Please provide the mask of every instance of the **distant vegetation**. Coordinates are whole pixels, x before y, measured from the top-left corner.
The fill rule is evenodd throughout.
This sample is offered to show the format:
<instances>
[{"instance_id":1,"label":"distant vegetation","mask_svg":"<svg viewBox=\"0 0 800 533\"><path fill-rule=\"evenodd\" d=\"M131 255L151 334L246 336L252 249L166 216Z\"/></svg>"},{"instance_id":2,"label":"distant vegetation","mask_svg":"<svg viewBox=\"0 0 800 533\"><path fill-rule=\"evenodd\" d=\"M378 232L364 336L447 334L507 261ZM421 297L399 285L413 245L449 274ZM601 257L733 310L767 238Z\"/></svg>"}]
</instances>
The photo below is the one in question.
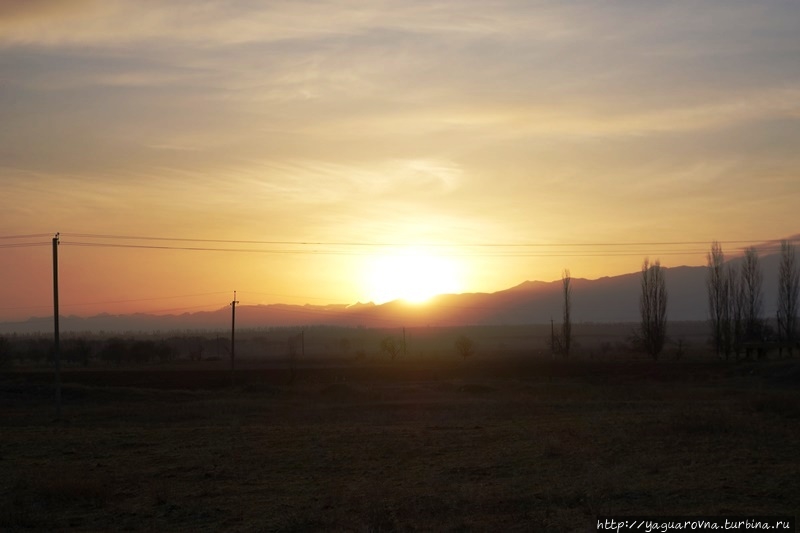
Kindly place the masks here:
<instances>
[{"instance_id":1,"label":"distant vegetation","mask_svg":"<svg viewBox=\"0 0 800 533\"><path fill-rule=\"evenodd\" d=\"M467 358L475 353L475 344L473 340L465 335L461 334L456 340L454 344L456 351L463 359L467 359Z\"/></svg>"},{"instance_id":2,"label":"distant vegetation","mask_svg":"<svg viewBox=\"0 0 800 533\"><path fill-rule=\"evenodd\" d=\"M301 338L301 328L241 329L236 334L236 359L244 364L261 362L289 369L321 364L339 364L370 365L396 361L514 358L533 359L552 359L550 325L535 325L436 327L406 328L405 342L401 328L361 328L308 326ZM221 332L177 332L158 334L63 334L61 342L61 360L63 368L110 368L138 366L187 365L213 365L227 369L230 353L230 337ZM577 323L571 325L571 359L580 360L594 359L605 360L635 359L645 354L630 337L632 323L606 324ZM53 334L17 335L0 335L0 369L12 369L16 367L51 367L53 360ZM707 357L707 325L702 322L677 322L670 325L670 334L684 341L684 354L690 358ZM667 339L663 353L677 356L678 342ZM560 339L563 329L558 327L555 335Z\"/></svg>"},{"instance_id":3,"label":"distant vegetation","mask_svg":"<svg viewBox=\"0 0 800 533\"><path fill-rule=\"evenodd\" d=\"M776 347L781 358L785 350L790 357L798 342L797 329L798 299L800 287L800 273L796 259L795 247L786 241L782 241L778 281L777 313L774 323L777 327L777 333L770 320L763 317L763 278L758 251L753 247L746 249L740 268L734 263L726 263L721 243L715 241L707 255L708 272L706 281L711 338L716 356L729 359L732 354L738 360L743 353L748 358L755 352L760 359Z\"/></svg>"},{"instance_id":4,"label":"distant vegetation","mask_svg":"<svg viewBox=\"0 0 800 533\"><path fill-rule=\"evenodd\" d=\"M797 319L800 287L800 269L793 244L781 242L777 289L777 311L773 317L764 316L765 283L758 251L749 247L741 260L726 262L721 243L713 242L707 256L706 279L708 322L671 321L667 332L667 302L666 279L670 271L645 259L641 271L639 304L641 320L634 328L631 323L573 323L572 310L573 289L570 270L563 270L561 288L561 324L535 325L383 328L328 326L244 328L236 336L236 358L245 361L268 361L288 367L295 376L298 367L325 361L344 361L367 364L406 359L468 357L574 357L580 359L626 359L646 355L654 359L665 353L673 357L764 358L771 352L791 357L799 342ZM222 366L230 356L230 336L213 331L176 331L158 334L130 333L124 335L98 333L62 334L61 362L68 367L159 365L180 362L219 361ZM52 365L54 350L51 334L0 334L0 368Z\"/></svg>"},{"instance_id":5,"label":"distant vegetation","mask_svg":"<svg viewBox=\"0 0 800 533\"><path fill-rule=\"evenodd\" d=\"M665 274L658 259L651 265L648 259L644 259L642 268L640 306L641 320L639 332L639 338L644 351L654 359L657 359L663 348L667 338L667 305L668 297L666 287Z\"/></svg>"}]
</instances>

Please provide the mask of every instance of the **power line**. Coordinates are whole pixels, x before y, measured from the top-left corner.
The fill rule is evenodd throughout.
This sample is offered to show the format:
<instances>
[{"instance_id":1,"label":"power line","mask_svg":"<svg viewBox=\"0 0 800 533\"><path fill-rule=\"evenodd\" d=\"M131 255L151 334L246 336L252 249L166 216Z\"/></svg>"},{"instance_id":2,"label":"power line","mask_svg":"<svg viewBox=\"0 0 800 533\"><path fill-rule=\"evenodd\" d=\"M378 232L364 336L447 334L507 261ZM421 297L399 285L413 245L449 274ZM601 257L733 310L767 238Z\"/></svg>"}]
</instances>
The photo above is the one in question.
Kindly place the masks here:
<instances>
[{"instance_id":1,"label":"power line","mask_svg":"<svg viewBox=\"0 0 800 533\"><path fill-rule=\"evenodd\" d=\"M108 305L166 300L184 298L193 298L219 295L224 294L228 294L229 290L213 292L190 294L157 297L130 299L105 301L83 302L61 304L60 307L65 308L82 307L100 305ZM48 308L51 306L43 305L36 306L26 306L0 307L0 311L20 310L31 309ZM166 309L163 311L177 310L204 307L210 307L216 304L203 304L205 305L178 308Z\"/></svg>"},{"instance_id":2,"label":"power line","mask_svg":"<svg viewBox=\"0 0 800 533\"><path fill-rule=\"evenodd\" d=\"M48 233L49 234L33 234L11 235L0 235L0 239L13 239L34 238L38 238L49 237L52 235Z\"/></svg>"},{"instance_id":3,"label":"power line","mask_svg":"<svg viewBox=\"0 0 800 533\"><path fill-rule=\"evenodd\" d=\"M205 296L210 296L223 294L227 294L229 291L222 292L221 290L217 292L213 292L193 294L144 298L131 299L107 301L85 302L73 303L68 306L72 307L79 306L104 305L126 303L132 303L150 301L154 301L183 298L193 298Z\"/></svg>"},{"instance_id":4,"label":"power line","mask_svg":"<svg viewBox=\"0 0 800 533\"><path fill-rule=\"evenodd\" d=\"M210 247L188 246L148 245L105 243L97 243L70 241L62 241L62 245L73 246L111 248L143 249L166 250L200 251L219 252L234 252L253 253L276 254L327 255L369 255L365 252L326 250L298 250L276 249L231 248L216 248Z\"/></svg>"},{"instance_id":5,"label":"power line","mask_svg":"<svg viewBox=\"0 0 800 533\"><path fill-rule=\"evenodd\" d=\"M31 242L26 243L6 243L0 244L0 249L15 248L34 247L46 246L50 243L44 242L35 243Z\"/></svg>"},{"instance_id":6,"label":"power line","mask_svg":"<svg viewBox=\"0 0 800 533\"><path fill-rule=\"evenodd\" d=\"M659 241L613 242L584 242L570 243L566 242L552 243L541 242L505 243L490 242L480 243L447 243L425 242L380 242L358 241L307 241L285 240L240 240L171 237L157 236L138 236L111 234L61 233L62 236L79 238L152 241L187 242L230 244L290 245L295 246L343 246L366 247L406 247L413 246L435 248L470 247L506 247L510 248L521 247L612 247L673 246L708 245L713 241ZM776 245L780 243L780 239L763 239L759 240L738 240L716 241L722 244L772 244Z\"/></svg>"},{"instance_id":7,"label":"power line","mask_svg":"<svg viewBox=\"0 0 800 533\"><path fill-rule=\"evenodd\" d=\"M517 245L507 245L515 247L509 250L499 250L500 245L493 245L494 250L475 252L463 251L447 252L450 257L537 257L546 258L569 257L614 257L637 256L650 253L661 256L690 255L704 254L708 252L706 248L668 249L645 249L633 250L629 249L613 250L570 250L562 248L571 245L561 244L562 251L548 251L539 249L529 250L519 250ZM283 255L318 255L367 256L375 254L369 251L357 250L285 249L251 248L218 248L214 247L132 244L83 242L79 241L62 241L62 245L71 246L105 248L194 251L232 253L249 253ZM657 244L649 244L640 243L620 246L657 246ZM778 250L778 245L771 245L762 249L769 251ZM443 245L439 248L451 247L456 248L462 245ZM577 247L590 246L588 245L573 245ZM609 244L597 246L612 246Z\"/></svg>"},{"instance_id":8,"label":"power line","mask_svg":"<svg viewBox=\"0 0 800 533\"><path fill-rule=\"evenodd\" d=\"M442 250L452 257L534 257L538 258L579 257L618 257L648 255L673 256L707 254L708 241L668 241L545 243L541 242L509 243L490 242L482 243L420 243L345 241L242 240L169 237L165 236L153 236L83 233L65 233L64 236L101 241L106 240L144 241L140 243L61 241L66 245L92 247L194 251L225 253L251 253L281 255L317 255L362 256L375 254L365 248L406 248L413 247ZM775 251L780 240L774 239L759 240L735 240L717 241L721 244L736 245L743 248L747 245L760 244L763 251ZM191 243L249 245L261 245L267 248L239 247L225 247L169 244L165 243Z\"/></svg>"},{"instance_id":9,"label":"power line","mask_svg":"<svg viewBox=\"0 0 800 533\"><path fill-rule=\"evenodd\" d=\"M214 303L209 303L197 305L180 307L168 308L154 309L146 312L148 314L153 315L157 315L182 311L205 309L213 311L217 311L224 308L224 306L220 306L219 301Z\"/></svg>"}]
</instances>

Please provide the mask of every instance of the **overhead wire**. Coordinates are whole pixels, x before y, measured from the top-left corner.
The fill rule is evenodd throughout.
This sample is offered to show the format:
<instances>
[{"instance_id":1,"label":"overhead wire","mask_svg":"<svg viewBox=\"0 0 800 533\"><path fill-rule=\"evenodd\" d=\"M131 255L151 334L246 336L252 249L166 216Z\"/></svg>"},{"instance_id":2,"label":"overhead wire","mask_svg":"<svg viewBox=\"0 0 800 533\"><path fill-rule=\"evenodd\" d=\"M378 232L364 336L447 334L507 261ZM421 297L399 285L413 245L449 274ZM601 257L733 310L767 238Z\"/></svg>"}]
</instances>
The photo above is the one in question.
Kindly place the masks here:
<instances>
[{"instance_id":1,"label":"overhead wire","mask_svg":"<svg viewBox=\"0 0 800 533\"><path fill-rule=\"evenodd\" d=\"M376 254L368 248L398 248L416 247L437 249L455 257L524 257L541 258L564 257L615 257L651 255L666 256L707 254L709 241L666 241L545 243L541 242L427 243L398 242L338 241L257 240L212 239L85 233L59 233L60 244L68 246L105 248L167 250L233 253L244 253L308 255L340 255L363 256ZM99 305L110 305L180 298L191 298L221 294L226 292L95 302L63 303L64 308ZM761 250L771 252L779 249L780 240L766 239L762 240L734 240L716 241L724 245L738 245L742 249L749 245L759 244ZM0 248L15 248L49 246L49 239L38 242L0 242ZM52 237L53 233L2 235L4 241ZM216 304L208 304L153 310L154 313L203 308L213 308ZM311 315L325 315L329 313L322 305L296 310ZM181 243L232 245L256 245L264 247L238 247L181 245ZM285 295L270 295L300 300L324 300L320 298ZM2 307L3 310L40 309L49 306ZM103 241L142 241L140 242L103 242Z\"/></svg>"},{"instance_id":2,"label":"overhead wire","mask_svg":"<svg viewBox=\"0 0 800 533\"><path fill-rule=\"evenodd\" d=\"M537 249L529 250L522 250L514 248L507 250L501 250L494 246L492 251L457 251L447 252L447 256L458 257L541 257L545 258L564 257L612 257L637 256L650 253L661 256L690 255L705 254L709 250L697 248L677 249L645 249L633 250L629 249L609 250L573 250L549 251ZM224 248L210 247L137 244L103 243L63 240L60 244L68 246L107 248L194 251L232 253L243 253L285 255L323 255L366 256L375 254L365 250L327 249L314 249ZM768 251L778 250L777 244L764 248ZM447 245L453 248L457 248L462 245ZM647 246L643 243L629 246Z\"/></svg>"},{"instance_id":3,"label":"overhead wire","mask_svg":"<svg viewBox=\"0 0 800 533\"><path fill-rule=\"evenodd\" d=\"M200 293L194 294L165 296L142 298L104 301L84 302L72 303L68 306L80 306L103 305L109 304L132 303L151 301L165 300L183 298L192 298L225 294L229 294L230 291L218 291L214 292Z\"/></svg>"},{"instance_id":4,"label":"overhead wire","mask_svg":"<svg viewBox=\"0 0 800 533\"><path fill-rule=\"evenodd\" d=\"M482 242L460 243L421 242L320 241L288 240L249 240L86 233L62 233L61 244L72 246L191 251L233 253L253 253L283 255L334 255L353 256L374 255L375 251L368 248L398 248L402 249L416 248L441 250L454 257L601 257L634 256L645 254L665 256L706 254L709 241L692 241L574 242L547 243L543 242ZM779 240L735 240L717 241L721 244L734 245L743 248L749 245L760 244L762 248L771 251L779 246ZM247 247L203 246L165 243L198 243L226 245L257 245L265 247ZM103 242L104 241L142 241L139 243ZM81 239L73 241L69 238Z\"/></svg>"},{"instance_id":5,"label":"overhead wire","mask_svg":"<svg viewBox=\"0 0 800 533\"><path fill-rule=\"evenodd\" d=\"M708 245L711 241L680 241L582 242L573 243L565 242L554 243L540 242L494 242L452 243L430 242L407 242L335 241L274 240L242 240L172 237L156 236L141 236L110 234L61 233L62 237L101 239L184 242L196 242L228 244L296 245L294 246L341 246L374 247L429 247L433 248L466 247L588 247L595 246L599 247L660 246L671 246ZM760 240L738 240L716 241L722 244L779 244L780 240L770 239Z\"/></svg>"},{"instance_id":6,"label":"overhead wire","mask_svg":"<svg viewBox=\"0 0 800 533\"><path fill-rule=\"evenodd\" d=\"M108 300L84 302L61 303L59 307L66 308L83 307L101 305L113 305L117 304L145 302L185 298L193 298L229 294L231 291L216 291L216 292L176 295L142 298L115 300ZM37 305L35 306L24 306L0 307L1 311L31 309L51 309L53 305ZM210 307L216 305L209 303L201 307Z\"/></svg>"},{"instance_id":7,"label":"overhead wire","mask_svg":"<svg viewBox=\"0 0 800 533\"><path fill-rule=\"evenodd\" d=\"M70 246L140 249L167 250L199 251L220 252L256 253L273 254L290 254L331 255L366 255L362 253L347 251L325 250L299 250L277 249L232 248L221 248L190 246L178 246L158 245L103 243L96 243L64 240L60 244Z\"/></svg>"},{"instance_id":8,"label":"overhead wire","mask_svg":"<svg viewBox=\"0 0 800 533\"><path fill-rule=\"evenodd\" d=\"M34 247L47 246L51 243L43 242L39 243L33 242L29 242L25 243L4 243L0 244L0 248L17 248Z\"/></svg>"},{"instance_id":9,"label":"overhead wire","mask_svg":"<svg viewBox=\"0 0 800 533\"><path fill-rule=\"evenodd\" d=\"M21 235L0 235L0 240L11 239L20 239L35 238L48 237L52 234L23 234Z\"/></svg>"},{"instance_id":10,"label":"overhead wire","mask_svg":"<svg viewBox=\"0 0 800 533\"><path fill-rule=\"evenodd\" d=\"M267 253L276 254L365 255L365 252L357 252L338 250L299 250L277 249L226 248L187 246L158 245L71 241L62 238L66 236L79 236L87 238L110 239L146 240L184 242L253 243L265 244L318 245L342 246L347 245L370 246L390 246L394 244L361 242L357 243L338 242L280 241L257 241L160 237L149 237L125 235L61 233L61 244L75 246L117 248L227 252ZM615 246L626 247L635 247L665 245L687 245L706 244L705 241L652 241L654 242L551 243L497 243L441 244L437 246L454 248L463 247L542 247L546 246L561 247L586 247L590 246L607 247ZM604 257L641 255L645 250L628 251L628 250L587 251L565 250L557 253L537 250L531 251L521 251L516 250L480 254L466 253L450 254L456 256L468 256L481 255L505 257ZM101 305L195 296L199 295L182 295L178 296L113 301L74 303L67 306ZM707 253L707 249L660 249L659 255L685 255ZM719 242L744 244L757 242L777 245L778 240L730 240ZM0 247L45 246L49 242L31 243L0 244ZM7 235L6 238L16 238L40 236L49 236L49 234ZM323 299L318 298L286 295L271 295L297 299ZM221 293L205 293L209 295Z\"/></svg>"}]
</instances>

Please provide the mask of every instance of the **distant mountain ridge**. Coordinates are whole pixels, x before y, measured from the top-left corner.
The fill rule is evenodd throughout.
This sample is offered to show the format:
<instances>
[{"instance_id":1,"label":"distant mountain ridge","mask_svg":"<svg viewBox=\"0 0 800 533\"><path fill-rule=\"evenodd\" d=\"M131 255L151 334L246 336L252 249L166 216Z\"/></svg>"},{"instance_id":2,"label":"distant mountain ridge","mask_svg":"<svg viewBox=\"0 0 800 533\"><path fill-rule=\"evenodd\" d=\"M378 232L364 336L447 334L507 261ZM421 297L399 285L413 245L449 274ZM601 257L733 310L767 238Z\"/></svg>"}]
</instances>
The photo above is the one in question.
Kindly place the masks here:
<instances>
[{"instance_id":1,"label":"distant mountain ridge","mask_svg":"<svg viewBox=\"0 0 800 533\"><path fill-rule=\"evenodd\" d=\"M358 327L398 327L480 325L512 325L555 322L560 324L562 309L562 281L549 281L526 281L508 289L492 293L445 294L434 297L423 306L397 301L377 305L372 303L317 305L301 304L237 305L236 328L281 327L307 325L324 325ZM621 322L637 322L639 318L640 273L636 272L591 280L580 278L572 278L572 316L574 322L616 323ZM227 306L218 310L172 315L153 315L141 313L125 315L110 315L105 313L90 317L64 316L60 317L60 329L65 332L97 332L203 330L224 330L230 327L231 309ZM668 297L668 320L694 321L707 319L706 266L665 268ZM774 317L777 304L778 254L761 257L763 277L763 317ZM0 333L22 333L47 332L52 329L52 316L0 324Z\"/></svg>"}]
</instances>

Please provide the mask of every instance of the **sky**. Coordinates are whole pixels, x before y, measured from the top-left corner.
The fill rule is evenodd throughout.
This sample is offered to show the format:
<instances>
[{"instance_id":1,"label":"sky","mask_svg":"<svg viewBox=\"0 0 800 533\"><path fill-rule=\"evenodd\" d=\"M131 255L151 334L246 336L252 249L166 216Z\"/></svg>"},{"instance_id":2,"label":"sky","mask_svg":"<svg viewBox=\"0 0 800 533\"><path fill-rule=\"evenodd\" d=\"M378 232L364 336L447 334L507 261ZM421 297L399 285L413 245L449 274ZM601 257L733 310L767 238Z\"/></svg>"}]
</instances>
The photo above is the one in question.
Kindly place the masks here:
<instances>
[{"instance_id":1,"label":"sky","mask_svg":"<svg viewBox=\"0 0 800 533\"><path fill-rule=\"evenodd\" d=\"M637 271L646 256L668 266L704 264L710 241L719 240L730 254L750 244L800 234L800 2L723 0L654 2L606 1L289 1L0 0L0 320L52 313L52 237L58 231L61 314L191 311L224 307L236 296L242 304L380 302L399 297L422 300L432 292L493 292L530 280L558 280L566 267L573 277L593 278Z\"/></svg>"}]
</instances>

